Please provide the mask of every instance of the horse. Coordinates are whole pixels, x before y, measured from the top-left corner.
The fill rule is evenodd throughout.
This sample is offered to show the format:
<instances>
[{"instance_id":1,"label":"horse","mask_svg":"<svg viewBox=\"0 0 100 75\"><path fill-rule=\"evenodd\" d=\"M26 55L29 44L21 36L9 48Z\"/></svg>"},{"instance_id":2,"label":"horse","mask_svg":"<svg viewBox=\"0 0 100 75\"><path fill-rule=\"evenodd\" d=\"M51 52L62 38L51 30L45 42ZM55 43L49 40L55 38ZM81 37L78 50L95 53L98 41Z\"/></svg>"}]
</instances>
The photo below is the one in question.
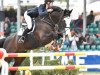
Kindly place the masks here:
<instances>
[{"instance_id":1,"label":"horse","mask_svg":"<svg viewBox=\"0 0 100 75\"><path fill-rule=\"evenodd\" d=\"M8 37L4 40L3 47L7 52L8 53L25 53L26 51L42 47L51 42L52 40L57 39L57 38L59 34L56 32L60 32L60 34L63 34L64 29L65 31L66 24L64 18L70 16L70 15L72 11L73 10L66 10L66 9L64 10L59 7L55 6L52 7L53 11L49 13L47 14L49 15L41 16L37 17L35 20L35 24L36 26L34 32L33 31L28 34L27 35L25 38L25 42L23 43L18 43L18 41L20 37L21 36L16 35L18 34L16 32L15 34ZM20 66L20 65L25 58L14 58L15 61L13 66ZM16 73L16 71L12 71L11 74L11 75L15 75ZM12 60L7 58L6 57L6 61L9 62Z\"/></svg>"},{"instance_id":2,"label":"horse","mask_svg":"<svg viewBox=\"0 0 100 75\"><path fill-rule=\"evenodd\" d=\"M0 48L3 48L3 45L6 38L2 38L1 40L0 38Z\"/></svg>"}]
</instances>

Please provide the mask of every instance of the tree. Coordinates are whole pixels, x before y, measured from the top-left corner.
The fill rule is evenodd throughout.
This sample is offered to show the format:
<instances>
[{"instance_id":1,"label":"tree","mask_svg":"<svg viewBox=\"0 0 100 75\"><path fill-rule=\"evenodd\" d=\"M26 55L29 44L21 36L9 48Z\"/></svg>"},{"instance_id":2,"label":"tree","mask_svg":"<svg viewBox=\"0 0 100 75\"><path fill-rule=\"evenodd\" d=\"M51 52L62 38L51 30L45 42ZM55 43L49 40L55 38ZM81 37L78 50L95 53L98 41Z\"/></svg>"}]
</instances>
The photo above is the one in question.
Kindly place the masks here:
<instances>
[{"instance_id":1,"label":"tree","mask_svg":"<svg viewBox=\"0 0 100 75\"><path fill-rule=\"evenodd\" d=\"M5 17L9 17L9 18L11 21L14 17L15 19L17 14L16 10L13 10L15 9L11 7L9 10L5 9Z\"/></svg>"}]
</instances>

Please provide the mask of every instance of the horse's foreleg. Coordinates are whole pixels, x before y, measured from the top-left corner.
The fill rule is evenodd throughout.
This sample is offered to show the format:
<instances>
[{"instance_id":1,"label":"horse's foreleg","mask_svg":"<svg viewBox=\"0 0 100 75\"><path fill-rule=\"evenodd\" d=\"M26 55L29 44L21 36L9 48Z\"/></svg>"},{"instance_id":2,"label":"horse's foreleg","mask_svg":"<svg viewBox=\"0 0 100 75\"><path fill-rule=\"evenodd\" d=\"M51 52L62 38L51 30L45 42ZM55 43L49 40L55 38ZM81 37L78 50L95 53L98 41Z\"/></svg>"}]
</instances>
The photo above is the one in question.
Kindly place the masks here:
<instances>
[{"instance_id":1,"label":"horse's foreleg","mask_svg":"<svg viewBox=\"0 0 100 75\"><path fill-rule=\"evenodd\" d=\"M15 62L13 66L15 67L16 66L20 66L23 61L25 58L17 58L16 57ZM12 75L16 75L16 71L11 71L10 74Z\"/></svg>"}]
</instances>

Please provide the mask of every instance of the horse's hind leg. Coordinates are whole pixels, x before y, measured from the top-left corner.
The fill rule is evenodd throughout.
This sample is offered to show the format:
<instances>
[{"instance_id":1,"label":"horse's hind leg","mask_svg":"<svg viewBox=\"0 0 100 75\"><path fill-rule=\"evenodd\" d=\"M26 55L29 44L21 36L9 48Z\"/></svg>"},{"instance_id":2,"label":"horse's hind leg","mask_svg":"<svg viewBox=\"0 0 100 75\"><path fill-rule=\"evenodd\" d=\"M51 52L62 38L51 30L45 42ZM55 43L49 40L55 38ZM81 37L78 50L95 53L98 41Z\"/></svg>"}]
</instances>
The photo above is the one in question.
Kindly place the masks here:
<instances>
[{"instance_id":1,"label":"horse's hind leg","mask_svg":"<svg viewBox=\"0 0 100 75\"><path fill-rule=\"evenodd\" d=\"M14 65L13 66L13 67L18 66L19 67L25 58L16 58L15 61ZM11 71L10 74L12 75L16 75L16 71Z\"/></svg>"}]
</instances>

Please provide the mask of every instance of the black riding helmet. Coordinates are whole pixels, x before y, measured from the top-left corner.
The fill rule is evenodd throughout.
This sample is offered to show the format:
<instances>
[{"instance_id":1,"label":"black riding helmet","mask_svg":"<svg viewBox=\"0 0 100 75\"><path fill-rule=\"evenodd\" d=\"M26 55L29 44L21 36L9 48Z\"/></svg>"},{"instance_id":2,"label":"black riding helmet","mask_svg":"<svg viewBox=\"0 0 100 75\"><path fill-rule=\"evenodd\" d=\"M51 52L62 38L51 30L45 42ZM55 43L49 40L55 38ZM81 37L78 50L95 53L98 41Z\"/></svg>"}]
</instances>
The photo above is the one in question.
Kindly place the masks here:
<instances>
[{"instance_id":1,"label":"black riding helmet","mask_svg":"<svg viewBox=\"0 0 100 75\"><path fill-rule=\"evenodd\" d=\"M45 0L45 4L48 2L54 2L54 0Z\"/></svg>"}]
</instances>

